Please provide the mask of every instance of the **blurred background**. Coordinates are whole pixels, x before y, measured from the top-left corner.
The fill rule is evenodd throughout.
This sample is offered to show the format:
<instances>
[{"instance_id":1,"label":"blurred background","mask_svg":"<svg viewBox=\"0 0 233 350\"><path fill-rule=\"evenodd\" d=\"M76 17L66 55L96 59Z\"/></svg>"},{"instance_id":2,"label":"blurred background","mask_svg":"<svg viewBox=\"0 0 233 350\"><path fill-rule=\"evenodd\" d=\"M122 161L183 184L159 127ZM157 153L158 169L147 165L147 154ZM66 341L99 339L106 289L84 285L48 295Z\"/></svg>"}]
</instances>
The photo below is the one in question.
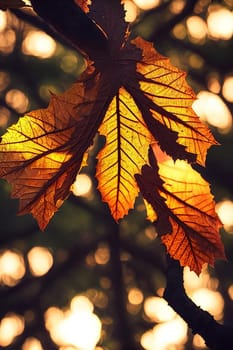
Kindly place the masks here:
<instances>
[{"instance_id":1,"label":"blurred background","mask_svg":"<svg viewBox=\"0 0 233 350\"><path fill-rule=\"evenodd\" d=\"M73 193L55 216L44 233L40 232L31 216L16 216L18 201L10 199L10 186L2 180L0 184L0 348L16 350L130 350L138 349L153 350L177 350L206 349L202 338L198 335L193 335L183 320L170 308L162 297L165 284L165 253L154 228L145 218L145 211L140 198L136 202L135 208L118 226L112 220L106 207L101 201L94 177L98 139L92 148L88 166L78 176L73 188ZM185 267L184 274L185 286L188 294L197 304L211 313L218 322L232 325L233 319L233 135L232 122L233 100L233 1L185 0L125 0L126 17L131 23L134 35L139 35L153 42L160 53L169 57L172 63L187 72L187 80L197 95L193 107L203 121L207 123L221 146L212 147L208 154L206 170L199 169L211 184L211 188L216 201L216 209L224 225L221 234L226 250L227 262L217 261L215 268L205 267L199 278ZM23 10L0 11L0 120L1 134L22 115L29 110L47 106L51 92L56 93L62 92L74 82L83 70L84 64L82 57L65 45L59 38L52 35L50 29L38 20L30 7Z\"/></svg>"}]
</instances>

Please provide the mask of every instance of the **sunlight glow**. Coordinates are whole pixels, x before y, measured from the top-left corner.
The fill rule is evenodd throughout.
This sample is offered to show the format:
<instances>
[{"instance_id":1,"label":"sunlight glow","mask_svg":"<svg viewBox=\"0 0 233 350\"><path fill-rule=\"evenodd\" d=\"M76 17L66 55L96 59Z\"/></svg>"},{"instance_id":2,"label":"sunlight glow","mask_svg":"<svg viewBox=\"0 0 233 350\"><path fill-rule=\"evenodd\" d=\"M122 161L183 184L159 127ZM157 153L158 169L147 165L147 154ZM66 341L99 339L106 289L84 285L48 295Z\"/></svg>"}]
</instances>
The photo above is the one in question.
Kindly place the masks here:
<instances>
[{"instance_id":1,"label":"sunlight glow","mask_svg":"<svg viewBox=\"0 0 233 350\"><path fill-rule=\"evenodd\" d=\"M175 311L170 307L165 299L160 297L149 297L145 300L144 305L144 311L146 315L151 321L156 322L164 322L172 320L176 315Z\"/></svg>"},{"instance_id":2,"label":"sunlight glow","mask_svg":"<svg viewBox=\"0 0 233 350\"><path fill-rule=\"evenodd\" d=\"M128 301L133 305L139 305L143 302L143 298L144 298L143 294L141 290L137 288L131 288L128 293Z\"/></svg>"},{"instance_id":3,"label":"sunlight glow","mask_svg":"<svg viewBox=\"0 0 233 350\"><path fill-rule=\"evenodd\" d=\"M39 247L34 247L29 251L27 256L31 273L35 276L42 276L46 274L49 271L53 264L53 257L49 250L47 248L37 246Z\"/></svg>"},{"instance_id":4,"label":"sunlight glow","mask_svg":"<svg viewBox=\"0 0 233 350\"><path fill-rule=\"evenodd\" d=\"M194 303L201 307L204 310L209 312L215 319L216 320L221 320L223 315L224 301L222 296L219 292L215 291L212 291L206 288L200 288L192 293L191 299L192 299Z\"/></svg>"},{"instance_id":5,"label":"sunlight glow","mask_svg":"<svg viewBox=\"0 0 233 350\"><path fill-rule=\"evenodd\" d=\"M38 339L31 337L29 338L27 338L22 347L22 350L44 350L42 346L40 341Z\"/></svg>"},{"instance_id":6,"label":"sunlight glow","mask_svg":"<svg viewBox=\"0 0 233 350\"><path fill-rule=\"evenodd\" d=\"M7 103L18 112L20 113L24 113L27 109L29 102L29 101L27 97L21 90L16 89L12 89L8 91L5 98Z\"/></svg>"},{"instance_id":7,"label":"sunlight glow","mask_svg":"<svg viewBox=\"0 0 233 350\"><path fill-rule=\"evenodd\" d=\"M101 323L99 319L93 312L94 307L90 300L84 296L77 296L72 299L69 309L64 311L54 307L49 308L45 313L46 327L50 333L51 337L55 343L61 346L67 345L76 347L80 350L94 350L96 345L100 338L101 332Z\"/></svg>"},{"instance_id":8,"label":"sunlight glow","mask_svg":"<svg viewBox=\"0 0 233 350\"><path fill-rule=\"evenodd\" d=\"M51 57L54 53L56 49L56 42L49 36L43 32L41 31L37 31L33 30L33 31L28 32L22 44L22 52L26 55L30 55L38 57L44 59Z\"/></svg>"},{"instance_id":9,"label":"sunlight glow","mask_svg":"<svg viewBox=\"0 0 233 350\"><path fill-rule=\"evenodd\" d=\"M134 0L134 2L140 9L145 10L149 10L159 5L160 4L160 0Z\"/></svg>"},{"instance_id":10,"label":"sunlight glow","mask_svg":"<svg viewBox=\"0 0 233 350\"><path fill-rule=\"evenodd\" d=\"M194 111L198 114L203 121L205 121L211 125L218 128L219 132L224 133L228 133L232 126L232 116L230 111L226 105L220 97L208 91L200 91L197 95L197 100L193 103L193 107Z\"/></svg>"},{"instance_id":11,"label":"sunlight glow","mask_svg":"<svg viewBox=\"0 0 233 350\"><path fill-rule=\"evenodd\" d=\"M7 15L5 11L0 10L0 32L5 30L5 29L7 25Z\"/></svg>"},{"instance_id":12,"label":"sunlight glow","mask_svg":"<svg viewBox=\"0 0 233 350\"><path fill-rule=\"evenodd\" d=\"M10 29L3 30L5 31L0 32L0 52L2 52L5 54L10 54L13 50L15 45L16 39L16 34L14 30Z\"/></svg>"},{"instance_id":13,"label":"sunlight glow","mask_svg":"<svg viewBox=\"0 0 233 350\"><path fill-rule=\"evenodd\" d=\"M168 322L156 325L153 329L146 332L142 335L141 340L141 344L145 350L152 350L156 349L161 350L173 349L172 344L176 350L175 344L176 346L185 344L187 340L187 324L181 318L177 316L176 318Z\"/></svg>"},{"instance_id":14,"label":"sunlight glow","mask_svg":"<svg viewBox=\"0 0 233 350\"><path fill-rule=\"evenodd\" d=\"M128 22L132 22L136 20L138 13L137 7L133 2L129 0L125 0L124 3L124 7L126 12L125 16L125 20Z\"/></svg>"},{"instance_id":15,"label":"sunlight glow","mask_svg":"<svg viewBox=\"0 0 233 350\"><path fill-rule=\"evenodd\" d=\"M0 346L1 346L5 347L11 344L17 336L21 334L24 330L24 320L22 316L12 313L10 313L4 317L0 322Z\"/></svg>"},{"instance_id":16,"label":"sunlight glow","mask_svg":"<svg viewBox=\"0 0 233 350\"><path fill-rule=\"evenodd\" d=\"M222 88L222 93L225 99L229 102L233 103L233 76L229 76L225 78Z\"/></svg>"},{"instance_id":17,"label":"sunlight glow","mask_svg":"<svg viewBox=\"0 0 233 350\"><path fill-rule=\"evenodd\" d=\"M206 345L205 347L205 342L203 338L198 334L195 334L193 338L193 345L194 349L198 349L196 350L201 349L199 350L207 349Z\"/></svg>"},{"instance_id":18,"label":"sunlight glow","mask_svg":"<svg viewBox=\"0 0 233 350\"><path fill-rule=\"evenodd\" d=\"M23 258L19 253L13 251L7 250L6 250L1 253L0 254L0 282L8 286L15 286L24 275L25 273L25 266Z\"/></svg>"},{"instance_id":19,"label":"sunlight glow","mask_svg":"<svg viewBox=\"0 0 233 350\"><path fill-rule=\"evenodd\" d=\"M222 201L221 201L216 204L216 211L218 215L224 226L224 229L229 233L233 233L233 201L227 199Z\"/></svg>"},{"instance_id":20,"label":"sunlight glow","mask_svg":"<svg viewBox=\"0 0 233 350\"><path fill-rule=\"evenodd\" d=\"M233 34L233 13L229 10L228 9L218 5L214 5L209 7L209 14L207 20L209 35L215 39L230 40Z\"/></svg>"},{"instance_id":21,"label":"sunlight glow","mask_svg":"<svg viewBox=\"0 0 233 350\"><path fill-rule=\"evenodd\" d=\"M107 264L110 258L110 252L108 246L104 245L100 245L95 252L94 256L96 263L100 265L104 265Z\"/></svg>"},{"instance_id":22,"label":"sunlight glow","mask_svg":"<svg viewBox=\"0 0 233 350\"><path fill-rule=\"evenodd\" d=\"M192 16L187 19L186 23L188 31L188 32L192 38L197 40L199 41L205 39L205 38L207 34L207 27L206 23L201 17L197 16Z\"/></svg>"},{"instance_id":23,"label":"sunlight glow","mask_svg":"<svg viewBox=\"0 0 233 350\"><path fill-rule=\"evenodd\" d=\"M71 188L72 191L75 196L79 196L88 197L90 193L92 186L92 182L90 177L86 174L78 174L76 177L76 179Z\"/></svg>"}]
</instances>

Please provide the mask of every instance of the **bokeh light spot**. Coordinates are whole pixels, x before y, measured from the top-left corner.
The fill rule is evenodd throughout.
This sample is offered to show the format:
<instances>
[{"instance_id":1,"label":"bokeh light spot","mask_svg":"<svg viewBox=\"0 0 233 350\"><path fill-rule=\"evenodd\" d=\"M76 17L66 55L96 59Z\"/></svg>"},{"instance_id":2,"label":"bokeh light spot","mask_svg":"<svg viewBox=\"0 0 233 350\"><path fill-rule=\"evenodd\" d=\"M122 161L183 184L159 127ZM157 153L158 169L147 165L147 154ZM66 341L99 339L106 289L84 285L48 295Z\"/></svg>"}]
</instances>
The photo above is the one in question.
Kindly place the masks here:
<instances>
[{"instance_id":1,"label":"bokeh light spot","mask_svg":"<svg viewBox=\"0 0 233 350\"><path fill-rule=\"evenodd\" d=\"M144 305L144 311L146 315L151 321L156 322L163 322L172 320L176 315L175 311L170 307L164 298L158 297L149 297L145 300Z\"/></svg>"},{"instance_id":2,"label":"bokeh light spot","mask_svg":"<svg viewBox=\"0 0 233 350\"><path fill-rule=\"evenodd\" d=\"M133 305L139 305L143 302L143 298L144 298L143 294L141 290L137 288L131 288L128 293L128 298L129 302Z\"/></svg>"},{"instance_id":3,"label":"bokeh light spot","mask_svg":"<svg viewBox=\"0 0 233 350\"><path fill-rule=\"evenodd\" d=\"M92 186L92 182L90 177L86 174L78 174L76 177L76 179L71 188L72 191L74 195L79 196L88 197L90 193Z\"/></svg>"},{"instance_id":4,"label":"bokeh light spot","mask_svg":"<svg viewBox=\"0 0 233 350\"><path fill-rule=\"evenodd\" d=\"M212 291L206 288L199 288L199 289L193 292L191 298L194 302L204 310L209 312L216 320L221 320L221 319L223 315L224 301L222 296L219 292L215 291Z\"/></svg>"},{"instance_id":5,"label":"bokeh light spot","mask_svg":"<svg viewBox=\"0 0 233 350\"><path fill-rule=\"evenodd\" d=\"M87 297L83 296L77 296L72 299L71 304L69 309L65 311L60 310L54 307L47 310L45 314L46 327L50 333L51 337L55 343L61 346L67 346L65 345L73 346L81 350L94 350L96 345L100 338L101 332L101 323L99 319L93 312L93 305Z\"/></svg>"},{"instance_id":6,"label":"bokeh light spot","mask_svg":"<svg viewBox=\"0 0 233 350\"><path fill-rule=\"evenodd\" d=\"M24 330L24 320L22 316L12 313L8 313L0 322L0 345L4 347L5 347L11 344L17 336L21 334Z\"/></svg>"},{"instance_id":7,"label":"bokeh light spot","mask_svg":"<svg viewBox=\"0 0 233 350\"><path fill-rule=\"evenodd\" d=\"M233 76L229 76L225 78L222 88L222 93L225 99L230 102L233 103Z\"/></svg>"},{"instance_id":8,"label":"bokeh light spot","mask_svg":"<svg viewBox=\"0 0 233 350\"><path fill-rule=\"evenodd\" d=\"M34 247L28 252L27 256L31 273L35 276L41 276L45 274L49 271L53 264L53 257L51 253L47 248L37 246L39 247Z\"/></svg>"},{"instance_id":9,"label":"bokeh light spot","mask_svg":"<svg viewBox=\"0 0 233 350\"><path fill-rule=\"evenodd\" d=\"M216 211L218 215L224 226L224 229L229 233L233 233L233 201L227 199L222 201L221 201L216 204Z\"/></svg>"},{"instance_id":10,"label":"bokeh light spot","mask_svg":"<svg viewBox=\"0 0 233 350\"><path fill-rule=\"evenodd\" d=\"M146 332L142 335L141 340L141 344L145 350L152 350L156 349L163 350L183 348L182 345L184 345L187 340L187 324L181 318L177 316L176 318L168 322L156 325L153 329Z\"/></svg>"},{"instance_id":11,"label":"bokeh light spot","mask_svg":"<svg viewBox=\"0 0 233 350\"><path fill-rule=\"evenodd\" d=\"M214 127L218 128L219 132L223 133L227 133L231 130L232 124L232 116L230 111L226 105L220 97L208 91L202 91L197 94L197 100L193 104L193 108L203 121L205 121Z\"/></svg>"},{"instance_id":12,"label":"bokeh light spot","mask_svg":"<svg viewBox=\"0 0 233 350\"><path fill-rule=\"evenodd\" d=\"M20 90L16 89L12 89L8 91L5 98L6 98L7 105L8 104L18 112L20 113L24 113L27 109L29 102L27 96Z\"/></svg>"},{"instance_id":13,"label":"bokeh light spot","mask_svg":"<svg viewBox=\"0 0 233 350\"><path fill-rule=\"evenodd\" d=\"M36 338L32 337L28 338L27 338L22 347L22 350L44 350L42 346L40 341Z\"/></svg>"},{"instance_id":14,"label":"bokeh light spot","mask_svg":"<svg viewBox=\"0 0 233 350\"><path fill-rule=\"evenodd\" d=\"M199 41L204 40L207 34L207 25L206 23L201 17L197 16L191 16L187 19L186 23L188 31L188 32L192 38L197 40Z\"/></svg>"},{"instance_id":15,"label":"bokeh light spot","mask_svg":"<svg viewBox=\"0 0 233 350\"><path fill-rule=\"evenodd\" d=\"M33 30L28 32L22 44L22 52L26 55L30 55L38 57L43 59L51 57L54 53L56 49L56 42L49 36L43 32L41 31L37 31Z\"/></svg>"},{"instance_id":16,"label":"bokeh light spot","mask_svg":"<svg viewBox=\"0 0 233 350\"><path fill-rule=\"evenodd\" d=\"M209 35L215 39L230 40L233 34L233 13L229 10L228 9L218 5L214 5L209 7L209 12L210 12L207 18L207 22Z\"/></svg>"},{"instance_id":17,"label":"bokeh light spot","mask_svg":"<svg viewBox=\"0 0 233 350\"><path fill-rule=\"evenodd\" d=\"M138 14L138 10L136 5L131 1L129 0L125 0L124 3L124 7L126 12L125 15L125 20L128 22L132 22L136 20Z\"/></svg>"},{"instance_id":18,"label":"bokeh light spot","mask_svg":"<svg viewBox=\"0 0 233 350\"><path fill-rule=\"evenodd\" d=\"M25 272L25 266L23 258L20 253L9 250L4 250L0 255L0 281L4 284L8 286L13 286L18 283L20 279L24 276Z\"/></svg>"},{"instance_id":19,"label":"bokeh light spot","mask_svg":"<svg viewBox=\"0 0 233 350\"><path fill-rule=\"evenodd\" d=\"M160 4L160 0L134 0L134 2L140 9L145 10L149 10L159 5Z\"/></svg>"}]
</instances>

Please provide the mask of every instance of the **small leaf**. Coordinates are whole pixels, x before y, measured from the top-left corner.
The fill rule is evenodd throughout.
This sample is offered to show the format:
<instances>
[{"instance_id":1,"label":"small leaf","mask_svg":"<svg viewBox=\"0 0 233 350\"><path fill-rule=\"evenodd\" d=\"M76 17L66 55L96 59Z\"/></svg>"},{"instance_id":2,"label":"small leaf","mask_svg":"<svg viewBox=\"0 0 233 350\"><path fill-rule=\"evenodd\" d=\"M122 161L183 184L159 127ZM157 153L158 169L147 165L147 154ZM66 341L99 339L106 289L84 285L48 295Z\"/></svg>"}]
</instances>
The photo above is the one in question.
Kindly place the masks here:
<instances>
[{"instance_id":1,"label":"small leaf","mask_svg":"<svg viewBox=\"0 0 233 350\"><path fill-rule=\"evenodd\" d=\"M210 190L208 183L187 163L179 160L175 162L169 157L163 154L157 145L153 145L153 150L158 163L158 166L144 166L142 170L142 175L137 175L138 183L141 191L145 196L145 187L150 195L145 197L157 214L163 212L167 217L165 222L169 221L172 232L166 232L166 222L163 228L161 239L165 245L170 256L180 261L181 266L188 266L198 274L200 273L204 263L214 264L215 259L219 258L224 259L224 248L219 235L219 230L221 224L215 210L214 202ZM159 177L163 183L152 183L150 189L147 188L148 184L148 173L154 171L154 178ZM158 196L164 200L158 201ZM147 216L151 215L150 211ZM161 162L161 154L163 158Z\"/></svg>"}]
</instances>

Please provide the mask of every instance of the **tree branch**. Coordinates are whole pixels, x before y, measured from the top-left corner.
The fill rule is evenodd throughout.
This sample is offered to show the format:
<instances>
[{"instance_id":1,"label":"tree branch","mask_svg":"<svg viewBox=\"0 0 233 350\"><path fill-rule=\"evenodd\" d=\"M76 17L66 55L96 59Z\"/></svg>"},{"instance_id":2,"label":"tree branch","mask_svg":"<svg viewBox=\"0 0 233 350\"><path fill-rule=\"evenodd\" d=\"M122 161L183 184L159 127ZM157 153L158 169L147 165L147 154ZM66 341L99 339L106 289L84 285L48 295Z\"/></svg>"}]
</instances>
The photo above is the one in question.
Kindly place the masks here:
<instances>
[{"instance_id":1,"label":"tree branch","mask_svg":"<svg viewBox=\"0 0 233 350\"><path fill-rule=\"evenodd\" d=\"M229 350L229 344L232 344L233 339L233 329L217 323L209 313L201 309L195 304L192 301L186 294L183 284L183 269L180 265L179 262L167 256L167 285L164 293L164 297L172 308L185 320L195 335L197 333L203 337L208 347L212 350Z\"/></svg>"}]
</instances>

